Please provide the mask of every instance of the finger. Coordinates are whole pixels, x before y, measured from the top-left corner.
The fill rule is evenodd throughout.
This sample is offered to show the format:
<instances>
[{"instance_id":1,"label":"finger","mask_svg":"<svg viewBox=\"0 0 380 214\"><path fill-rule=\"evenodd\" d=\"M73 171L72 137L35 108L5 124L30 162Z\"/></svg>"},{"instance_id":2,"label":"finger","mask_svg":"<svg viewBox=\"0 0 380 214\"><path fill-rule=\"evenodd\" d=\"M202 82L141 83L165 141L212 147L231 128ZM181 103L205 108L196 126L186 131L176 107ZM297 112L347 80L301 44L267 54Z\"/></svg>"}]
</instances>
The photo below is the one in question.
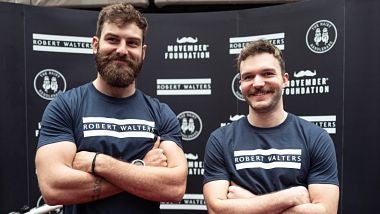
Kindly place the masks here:
<instances>
[{"instance_id":1,"label":"finger","mask_svg":"<svg viewBox=\"0 0 380 214\"><path fill-rule=\"evenodd\" d=\"M161 140L160 142L160 138L161 137L157 136L157 139L155 143L154 144L152 149L156 149L159 148L160 144Z\"/></svg>"},{"instance_id":2,"label":"finger","mask_svg":"<svg viewBox=\"0 0 380 214\"><path fill-rule=\"evenodd\" d=\"M165 154L163 153L160 155L162 156L162 160L166 162L167 160L167 158Z\"/></svg>"}]
</instances>

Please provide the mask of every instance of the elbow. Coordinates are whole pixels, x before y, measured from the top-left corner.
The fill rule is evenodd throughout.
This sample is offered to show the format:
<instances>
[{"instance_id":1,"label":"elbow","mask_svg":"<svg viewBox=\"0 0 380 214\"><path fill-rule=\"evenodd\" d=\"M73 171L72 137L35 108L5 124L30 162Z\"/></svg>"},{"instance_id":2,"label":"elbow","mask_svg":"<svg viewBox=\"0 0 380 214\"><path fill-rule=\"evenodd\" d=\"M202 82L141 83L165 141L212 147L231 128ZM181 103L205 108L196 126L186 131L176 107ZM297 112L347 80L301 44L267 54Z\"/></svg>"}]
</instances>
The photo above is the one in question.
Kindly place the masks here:
<instances>
[{"instance_id":1,"label":"elbow","mask_svg":"<svg viewBox=\"0 0 380 214\"><path fill-rule=\"evenodd\" d=\"M186 191L186 182L185 184L177 186L177 187L172 188L169 194L170 194L169 199L168 197L168 202L180 202L183 198Z\"/></svg>"},{"instance_id":2,"label":"elbow","mask_svg":"<svg viewBox=\"0 0 380 214\"><path fill-rule=\"evenodd\" d=\"M216 209L218 208L214 206L210 206L210 205L206 203L207 208L208 212L208 214L220 214L224 213L222 209Z\"/></svg>"},{"instance_id":3,"label":"elbow","mask_svg":"<svg viewBox=\"0 0 380 214\"><path fill-rule=\"evenodd\" d=\"M42 192L42 196L45 203L46 204L52 206L56 205L60 205L63 204L61 199L60 194L59 194L52 190L48 191L40 191Z\"/></svg>"},{"instance_id":4,"label":"elbow","mask_svg":"<svg viewBox=\"0 0 380 214\"><path fill-rule=\"evenodd\" d=\"M65 202L63 197L65 194L52 186L47 184L41 184L40 182L39 188L42 195L42 197L45 203L51 206L66 204L63 202Z\"/></svg>"}]
</instances>

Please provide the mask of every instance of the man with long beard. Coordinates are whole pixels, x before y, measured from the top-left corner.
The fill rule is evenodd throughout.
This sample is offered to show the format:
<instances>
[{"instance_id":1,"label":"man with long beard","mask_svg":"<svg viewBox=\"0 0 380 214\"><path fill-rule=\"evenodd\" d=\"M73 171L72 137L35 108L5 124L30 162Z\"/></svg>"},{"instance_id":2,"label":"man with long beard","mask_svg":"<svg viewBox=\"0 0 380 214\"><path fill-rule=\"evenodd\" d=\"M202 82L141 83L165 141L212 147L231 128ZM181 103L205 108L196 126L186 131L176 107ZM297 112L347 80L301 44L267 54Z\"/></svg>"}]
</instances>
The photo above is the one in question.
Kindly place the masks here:
<instances>
[{"instance_id":1,"label":"man with long beard","mask_svg":"<svg viewBox=\"0 0 380 214\"><path fill-rule=\"evenodd\" d=\"M243 48L237 60L237 64L240 74L240 89L249 107L248 115L228 125L215 130L210 136L206 146L204 165L204 180L203 193L210 214L222 214L287 213L299 213L328 214L337 213L339 194L337 167L334 145L328 133L323 129L284 110L282 96L283 90L288 82L288 75L285 71L285 64L280 50L268 41L259 40L248 44Z\"/></svg>"},{"instance_id":2,"label":"man with long beard","mask_svg":"<svg viewBox=\"0 0 380 214\"><path fill-rule=\"evenodd\" d=\"M45 202L50 205L64 204L64 213L160 213L159 201L176 202L181 200L186 189L187 163L182 147L179 122L172 110L165 104L146 95L135 87L135 79L140 71L147 47L144 42L147 25L146 19L130 5L122 3L108 6L102 9L99 15L96 34L92 42L98 73L97 78L92 82L65 92L49 103L43 115L41 129L35 161L39 186Z\"/></svg>"}]
</instances>

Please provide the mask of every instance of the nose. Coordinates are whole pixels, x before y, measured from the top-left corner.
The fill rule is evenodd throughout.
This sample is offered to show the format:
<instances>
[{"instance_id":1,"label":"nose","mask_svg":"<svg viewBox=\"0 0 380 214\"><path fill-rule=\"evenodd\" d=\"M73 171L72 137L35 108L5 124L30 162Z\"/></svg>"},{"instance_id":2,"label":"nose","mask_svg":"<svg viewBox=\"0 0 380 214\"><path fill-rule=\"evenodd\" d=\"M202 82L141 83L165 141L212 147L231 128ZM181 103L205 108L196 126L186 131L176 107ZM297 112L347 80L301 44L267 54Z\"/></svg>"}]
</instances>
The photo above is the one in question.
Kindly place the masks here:
<instances>
[{"instance_id":1,"label":"nose","mask_svg":"<svg viewBox=\"0 0 380 214\"><path fill-rule=\"evenodd\" d=\"M128 49L127 45L123 42L122 42L120 43L119 43L116 49L116 53L120 54L118 55L124 55L122 56L127 55L128 55Z\"/></svg>"},{"instance_id":2,"label":"nose","mask_svg":"<svg viewBox=\"0 0 380 214\"><path fill-rule=\"evenodd\" d=\"M256 75L258 76L254 76L256 77L252 79L252 86L255 87L260 87L265 85L265 81L264 78L259 75Z\"/></svg>"}]
</instances>

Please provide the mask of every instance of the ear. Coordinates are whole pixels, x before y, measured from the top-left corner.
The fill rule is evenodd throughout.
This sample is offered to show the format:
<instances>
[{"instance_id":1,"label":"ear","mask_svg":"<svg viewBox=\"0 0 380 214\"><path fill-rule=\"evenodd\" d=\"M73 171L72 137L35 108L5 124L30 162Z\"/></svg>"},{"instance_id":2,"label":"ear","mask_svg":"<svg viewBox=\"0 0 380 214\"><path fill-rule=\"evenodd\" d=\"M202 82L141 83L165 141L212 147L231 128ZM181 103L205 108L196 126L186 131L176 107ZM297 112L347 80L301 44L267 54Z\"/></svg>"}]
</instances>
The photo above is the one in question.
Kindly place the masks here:
<instances>
[{"instance_id":1,"label":"ear","mask_svg":"<svg viewBox=\"0 0 380 214\"><path fill-rule=\"evenodd\" d=\"M98 49L99 43L99 38L95 36L92 38L92 44L93 54L96 54Z\"/></svg>"},{"instance_id":2,"label":"ear","mask_svg":"<svg viewBox=\"0 0 380 214\"><path fill-rule=\"evenodd\" d=\"M289 74L288 73L284 73L283 78L283 87L284 87L288 85L289 78Z\"/></svg>"},{"instance_id":3,"label":"ear","mask_svg":"<svg viewBox=\"0 0 380 214\"><path fill-rule=\"evenodd\" d=\"M142 48L142 60L146 59L145 58L147 47L147 46L145 43Z\"/></svg>"},{"instance_id":4,"label":"ear","mask_svg":"<svg viewBox=\"0 0 380 214\"><path fill-rule=\"evenodd\" d=\"M240 84L239 86L239 90L242 91L242 88Z\"/></svg>"}]
</instances>

